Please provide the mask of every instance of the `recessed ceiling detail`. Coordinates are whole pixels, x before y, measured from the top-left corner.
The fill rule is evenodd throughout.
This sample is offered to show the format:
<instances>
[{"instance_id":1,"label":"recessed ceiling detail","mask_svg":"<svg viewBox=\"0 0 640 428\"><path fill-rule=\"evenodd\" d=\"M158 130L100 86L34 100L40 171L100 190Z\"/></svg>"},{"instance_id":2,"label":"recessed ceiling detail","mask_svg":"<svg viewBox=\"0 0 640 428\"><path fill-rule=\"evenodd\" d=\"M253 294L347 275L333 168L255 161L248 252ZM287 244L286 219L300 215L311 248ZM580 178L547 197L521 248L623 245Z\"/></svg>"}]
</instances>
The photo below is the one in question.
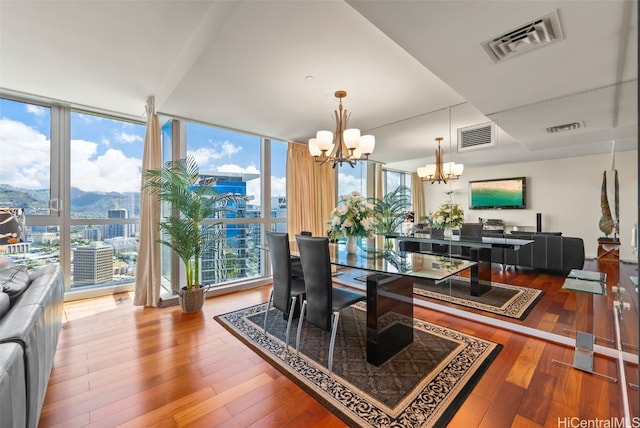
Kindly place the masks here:
<instances>
[{"instance_id":1,"label":"recessed ceiling detail","mask_svg":"<svg viewBox=\"0 0 640 428\"><path fill-rule=\"evenodd\" d=\"M554 43L563 40L563 34L557 11L553 12L501 35L495 37L482 43L482 47L495 64L522 54Z\"/></svg>"},{"instance_id":2,"label":"recessed ceiling detail","mask_svg":"<svg viewBox=\"0 0 640 428\"><path fill-rule=\"evenodd\" d=\"M495 122L488 122L462 128L458 128L458 152L462 152L467 151L494 147L496 146L495 129Z\"/></svg>"}]
</instances>

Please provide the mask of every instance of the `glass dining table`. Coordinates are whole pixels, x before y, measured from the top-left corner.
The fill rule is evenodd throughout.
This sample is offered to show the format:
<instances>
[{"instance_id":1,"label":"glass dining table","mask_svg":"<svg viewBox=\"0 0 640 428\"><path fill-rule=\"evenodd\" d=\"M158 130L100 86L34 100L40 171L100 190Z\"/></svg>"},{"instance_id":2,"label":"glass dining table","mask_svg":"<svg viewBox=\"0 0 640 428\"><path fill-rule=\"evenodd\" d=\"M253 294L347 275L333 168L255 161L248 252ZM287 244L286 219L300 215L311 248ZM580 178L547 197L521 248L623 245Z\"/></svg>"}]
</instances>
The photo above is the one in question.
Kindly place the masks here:
<instances>
[{"instance_id":1,"label":"glass dining table","mask_svg":"<svg viewBox=\"0 0 640 428\"><path fill-rule=\"evenodd\" d=\"M344 243L329 243L330 262L336 266L344 268L355 268L366 272L367 350L367 361L371 364L379 366L402 350L413 341L413 278L425 279L437 283L475 265L474 261L441 256L385 249L383 245L377 247L375 239L367 240L363 239L355 254L348 254ZM291 242L291 255L298 255L296 243Z\"/></svg>"}]
</instances>

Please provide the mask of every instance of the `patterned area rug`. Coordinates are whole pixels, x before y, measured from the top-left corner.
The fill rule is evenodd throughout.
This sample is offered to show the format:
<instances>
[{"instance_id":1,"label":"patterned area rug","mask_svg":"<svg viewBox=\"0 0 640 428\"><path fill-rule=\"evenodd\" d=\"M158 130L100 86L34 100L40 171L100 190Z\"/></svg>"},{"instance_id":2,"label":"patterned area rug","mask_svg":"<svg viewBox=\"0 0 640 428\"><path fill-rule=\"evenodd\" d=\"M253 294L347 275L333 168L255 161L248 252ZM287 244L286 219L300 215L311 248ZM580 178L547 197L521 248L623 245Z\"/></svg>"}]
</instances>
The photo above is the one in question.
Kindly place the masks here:
<instances>
[{"instance_id":1,"label":"patterned area rug","mask_svg":"<svg viewBox=\"0 0 640 428\"><path fill-rule=\"evenodd\" d=\"M469 290L469 278L456 277L455 278L435 285L425 280L418 279L414 280L414 294L433 299L444 301L479 310L521 320L525 319L535 305L544 294L543 290L529 288L500 283L492 282L492 289L481 296L471 296ZM354 269L342 270L333 281L347 285L351 282L366 283L366 277L361 270Z\"/></svg>"},{"instance_id":2,"label":"patterned area rug","mask_svg":"<svg viewBox=\"0 0 640 428\"><path fill-rule=\"evenodd\" d=\"M457 278L435 286L421 280L414 281L414 294L456 304L521 320L525 318L544 294L543 290L529 288L500 283L492 282L492 289L481 296L471 296L469 290L469 280L465 278Z\"/></svg>"},{"instance_id":3,"label":"patterned area rug","mask_svg":"<svg viewBox=\"0 0 640 428\"><path fill-rule=\"evenodd\" d=\"M385 426L436 427L443 426L450 420L502 347L498 344L420 320L413 320L414 342L379 367L366 363L366 315L364 302L341 312L334 354L333 374L327 372L329 334L307 324L303 327L300 354L295 353L296 321L292 327L289 350L284 343L286 323L279 311L270 310L266 336L262 329L266 304L257 305L215 317L227 329L292 380L321 402L350 426L378 427ZM412 322L403 317L392 315L384 321L390 324Z\"/></svg>"}]
</instances>

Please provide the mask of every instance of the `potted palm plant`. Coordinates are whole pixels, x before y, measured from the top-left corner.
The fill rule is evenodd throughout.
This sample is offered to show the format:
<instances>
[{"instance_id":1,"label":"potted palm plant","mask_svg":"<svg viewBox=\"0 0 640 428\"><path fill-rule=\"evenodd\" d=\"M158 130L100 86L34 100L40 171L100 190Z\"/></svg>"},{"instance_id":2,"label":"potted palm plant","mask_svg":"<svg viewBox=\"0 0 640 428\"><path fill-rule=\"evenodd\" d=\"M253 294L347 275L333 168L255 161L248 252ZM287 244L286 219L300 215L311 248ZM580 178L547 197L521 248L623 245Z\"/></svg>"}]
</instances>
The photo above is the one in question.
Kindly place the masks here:
<instances>
[{"instance_id":1,"label":"potted palm plant","mask_svg":"<svg viewBox=\"0 0 640 428\"><path fill-rule=\"evenodd\" d=\"M161 221L159 225L164 237L157 241L174 251L183 263L186 274L186 286L182 287L178 294L183 313L199 312L202 308L206 289L200 282L200 255L221 239L225 239L220 221L203 223L204 219L219 218L221 213L230 211L227 207L229 202L243 199L243 196L229 193L219 193L212 187L215 182L201 177L198 164L192 156L167 162L161 168L146 170L144 174L144 190L158 196L161 201L172 205L172 213Z\"/></svg>"}]
</instances>

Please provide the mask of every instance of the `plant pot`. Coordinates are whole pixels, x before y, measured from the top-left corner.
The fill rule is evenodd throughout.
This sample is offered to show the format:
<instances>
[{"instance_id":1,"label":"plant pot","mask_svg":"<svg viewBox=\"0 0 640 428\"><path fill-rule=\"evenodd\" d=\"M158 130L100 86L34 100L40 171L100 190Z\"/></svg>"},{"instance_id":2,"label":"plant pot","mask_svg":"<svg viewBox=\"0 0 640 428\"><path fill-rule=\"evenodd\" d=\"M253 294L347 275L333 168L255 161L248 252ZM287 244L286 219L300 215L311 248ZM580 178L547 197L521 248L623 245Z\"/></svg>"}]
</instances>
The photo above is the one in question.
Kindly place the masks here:
<instances>
[{"instance_id":1,"label":"plant pot","mask_svg":"<svg viewBox=\"0 0 640 428\"><path fill-rule=\"evenodd\" d=\"M453 234L452 233L452 228L448 227L445 227L444 232L444 238L447 239L451 239Z\"/></svg>"},{"instance_id":2,"label":"plant pot","mask_svg":"<svg viewBox=\"0 0 640 428\"><path fill-rule=\"evenodd\" d=\"M185 289L181 290L178 296L181 307L183 313L195 313L201 311L204 303L206 288L195 288L190 291Z\"/></svg>"}]
</instances>

